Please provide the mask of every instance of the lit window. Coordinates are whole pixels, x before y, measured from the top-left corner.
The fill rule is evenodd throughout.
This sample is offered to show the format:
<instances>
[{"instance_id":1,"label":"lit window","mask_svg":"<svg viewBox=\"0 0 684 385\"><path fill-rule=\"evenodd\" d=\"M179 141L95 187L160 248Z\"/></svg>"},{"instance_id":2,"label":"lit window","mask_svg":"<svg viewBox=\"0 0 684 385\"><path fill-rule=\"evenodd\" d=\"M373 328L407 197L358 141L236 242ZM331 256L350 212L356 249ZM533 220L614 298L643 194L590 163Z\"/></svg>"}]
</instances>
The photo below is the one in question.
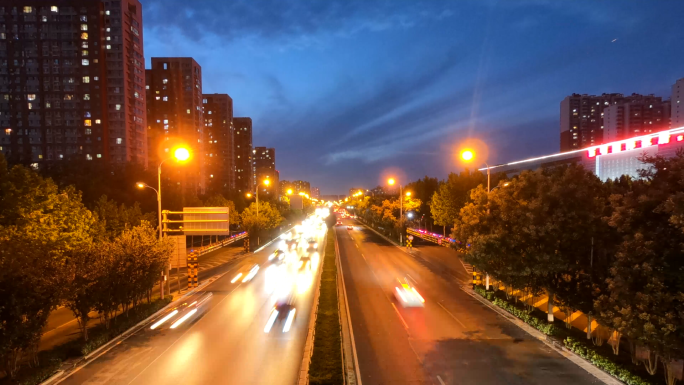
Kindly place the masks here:
<instances>
[{"instance_id":1,"label":"lit window","mask_svg":"<svg viewBox=\"0 0 684 385\"><path fill-rule=\"evenodd\" d=\"M11 134L12 130L11 128L6 128L5 130L5 134L9 136Z\"/></svg>"},{"instance_id":2,"label":"lit window","mask_svg":"<svg viewBox=\"0 0 684 385\"><path fill-rule=\"evenodd\" d=\"M33 103L28 103L28 109L33 109Z\"/></svg>"},{"instance_id":3,"label":"lit window","mask_svg":"<svg viewBox=\"0 0 684 385\"><path fill-rule=\"evenodd\" d=\"M164 122L164 124L168 124L168 119L165 119Z\"/></svg>"},{"instance_id":4,"label":"lit window","mask_svg":"<svg viewBox=\"0 0 684 385\"><path fill-rule=\"evenodd\" d=\"M109 37L108 35L106 38L107 41L110 41L111 39L110 35Z\"/></svg>"},{"instance_id":5,"label":"lit window","mask_svg":"<svg viewBox=\"0 0 684 385\"><path fill-rule=\"evenodd\" d=\"M81 31L87 31L88 29L88 25L86 24L81 24Z\"/></svg>"},{"instance_id":6,"label":"lit window","mask_svg":"<svg viewBox=\"0 0 684 385\"><path fill-rule=\"evenodd\" d=\"M28 94L27 97L28 100L35 100L36 97L35 94Z\"/></svg>"},{"instance_id":7,"label":"lit window","mask_svg":"<svg viewBox=\"0 0 684 385\"><path fill-rule=\"evenodd\" d=\"M32 13L32 11L33 11L31 6L24 6L23 8L23 12L26 13Z\"/></svg>"},{"instance_id":8,"label":"lit window","mask_svg":"<svg viewBox=\"0 0 684 385\"><path fill-rule=\"evenodd\" d=\"M97 154L97 158L101 158L101 154Z\"/></svg>"},{"instance_id":9,"label":"lit window","mask_svg":"<svg viewBox=\"0 0 684 385\"><path fill-rule=\"evenodd\" d=\"M41 19L42 22L46 22L48 21L47 16L42 16Z\"/></svg>"},{"instance_id":10,"label":"lit window","mask_svg":"<svg viewBox=\"0 0 684 385\"><path fill-rule=\"evenodd\" d=\"M90 128L86 128L88 129L85 129L85 133L86 135L90 135L92 132L92 130Z\"/></svg>"},{"instance_id":11,"label":"lit window","mask_svg":"<svg viewBox=\"0 0 684 385\"><path fill-rule=\"evenodd\" d=\"M121 109L121 105L120 104L116 104L115 107L115 108L117 111Z\"/></svg>"},{"instance_id":12,"label":"lit window","mask_svg":"<svg viewBox=\"0 0 684 385\"><path fill-rule=\"evenodd\" d=\"M63 154L60 154L59 157L61 159L63 159Z\"/></svg>"},{"instance_id":13,"label":"lit window","mask_svg":"<svg viewBox=\"0 0 684 385\"><path fill-rule=\"evenodd\" d=\"M90 82L90 78L89 76L85 76L82 78L82 82L84 83L88 83Z\"/></svg>"},{"instance_id":14,"label":"lit window","mask_svg":"<svg viewBox=\"0 0 684 385\"><path fill-rule=\"evenodd\" d=\"M122 138L117 138L116 140L116 144L122 144Z\"/></svg>"},{"instance_id":15,"label":"lit window","mask_svg":"<svg viewBox=\"0 0 684 385\"><path fill-rule=\"evenodd\" d=\"M187 114L190 114L192 112L190 111L192 110L188 109L186 110Z\"/></svg>"},{"instance_id":16,"label":"lit window","mask_svg":"<svg viewBox=\"0 0 684 385\"><path fill-rule=\"evenodd\" d=\"M95 124L101 124L101 120L100 119L96 119L95 122Z\"/></svg>"},{"instance_id":17,"label":"lit window","mask_svg":"<svg viewBox=\"0 0 684 385\"><path fill-rule=\"evenodd\" d=\"M42 154L39 154L38 157L39 159L43 159L43 158Z\"/></svg>"},{"instance_id":18,"label":"lit window","mask_svg":"<svg viewBox=\"0 0 684 385\"><path fill-rule=\"evenodd\" d=\"M88 66L89 64L89 60L87 59L82 59L82 65L84 66Z\"/></svg>"},{"instance_id":19,"label":"lit window","mask_svg":"<svg viewBox=\"0 0 684 385\"><path fill-rule=\"evenodd\" d=\"M146 89L149 89L149 85L146 85Z\"/></svg>"},{"instance_id":20,"label":"lit window","mask_svg":"<svg viewBox=\"0 0 684 385\"><path fill-rule=\"evenodd\" d=\"M58 7L56 6L51 6L51 12L57 13L58 11Z\"/></svg>"},{"instance_id":21,"label":"lit window","mask_svg":"<svg viewBox=\"0 0 684 385\"><path fill-rule=\"evenodd\" d=\"M92 156L90 154L86 154L86 159L88 160L92 160Z\"/></svg>"},{"instance_id":22,"label":"lit window","mask_svg":"<svg viewBox=\"0 0 684 385\"><path fill-rule=\"evenodd\" d=\"M156 100L160 100L160 96L156 96L155 99Z\"/></svg>"},{"instance_id":23,"label":"lit window","mask_svg":"<svg viewBox=\"0 0 684 385\"><path fill-rule=\"evenodd\" d=\"M208 111L208 114L211 115L212 113L212 111Z\"/></svg>"},{"instance_id":24,"label":"lit window","mask_svg":"<svg viewBox=\"0 0 684 385\"><path fill-rule=\"evenodd\" d=\"M111 30L112 29L108 27L107 29L106 27L106 32L110 32Z\"/></svg>"},{"instance_id":25,"label":"lit window","mask_svg":"<svg viewBox=\"0 0 684 385\"><path fill-rule=\"evenodd\" d=\"M82 56L88 56L88 50L82 50Z\"/></svg>"},{"instance_id":26,"label":"lit window","mask_svg":"<svg viewBox=\"0 0 684 385\"><path fill-rule=\"evenodd\" d=\"M90 100L90 95L88 94L84 94L83 99L84 100Z\"/></svg>"},{"instance_id":27,"label":"lit window","mask_svg":"<svg viewBox=\"0 0 684 385\"><path fill-rule=\"evenodd\" d=\"M156 122L159 123L162 121L158 119Z\"/></svg>"},{"instance_id":28,"label":"lit window","mask_svg":"<svg viewBox=\"0 0 684 385\"><path fill-rule=\"evenodd\" d=\"M85 119L84 122L84 126L87 126L88 127L92 125L91 120L89 119Z\"/></svg>"},{"instance_id":29,"label":"lit window","mask_svg":"<svg viewBox=\"0 0 684 385\"><path fill-rule=\"evenodd\" d=\"M45 105L46 108L51 108L51 104L50 102L46 102Z\"/></svg>"},{"instance_id":30,"label":"lit window","mask_svg":"<svg viewBox=\"0 0 684 385\"><path fill-rule=\"evenodd\" d=\"M94 81L98 81L99 80L98 76L95 76L94 79Z\"/></svg>"},{"instance_id":31,"label":"lit window","mask_svg":"<svg viewBox=\"0 0 684 385\"><path fill-rule=\"evenodd\" d=\"M168 79L163 79L162 83L163 81L163 84L167 84L168 83Z\"/></svg>"},{"instance_id":32,"label":"lit window","mask_svg":"<svg viewBox=\"0 0 684 385\"><path fill-rule=\"evenodd\" d=\"M110 50L111 49L111 45L106 45L106 49Z\"/></svg>"},{"instance_id":33,"label":"lit window","mask_svg":"<svg viewBox=\"0 0 684 385\"><path fill-rule=\"evenodd\" d=\"M81 39L83 40L87 40L88 38L88 34L87 32L83 32L81 35Z\"/></svg>"},{"instance_id":34,"label":"lit window","mask_svg":"<svg viewBox=\"0 0 684 385\"><path fill-rule=\"evenodd\" d=\"M168 97L166 96L164 96L163 99L163 101L168 101Z\"/></svg>"},{"instance_id":35,"label":"lit window","mask_svg":"<svg viewBox=\"0 0 684 385\"><path fill-rule=\"evenodd\" d=\"M106 10L105 13L106 15L110 15L110 11L108 10Z\"/></svg>"},{"instance_id":36,"label":"lit window","mask_svg":"<svg viewBox=\"0 0 684 385\"><path fill-rule=\"evenodd\" d=\"M87 21L87 16L85 15L81 15L80 17L80 21L85 22Z\"/></svg>"},{"instance_id":37,"label":"lit window","mask_svg":"<svg viewBox=\"0 0 684 385\"><path fill-rule=\"evenodd\" d=\"M86 41L82 42L81 48L83 48L87 49L88 47L88 43L89 42Z\"/></svg>"}]
</instances>

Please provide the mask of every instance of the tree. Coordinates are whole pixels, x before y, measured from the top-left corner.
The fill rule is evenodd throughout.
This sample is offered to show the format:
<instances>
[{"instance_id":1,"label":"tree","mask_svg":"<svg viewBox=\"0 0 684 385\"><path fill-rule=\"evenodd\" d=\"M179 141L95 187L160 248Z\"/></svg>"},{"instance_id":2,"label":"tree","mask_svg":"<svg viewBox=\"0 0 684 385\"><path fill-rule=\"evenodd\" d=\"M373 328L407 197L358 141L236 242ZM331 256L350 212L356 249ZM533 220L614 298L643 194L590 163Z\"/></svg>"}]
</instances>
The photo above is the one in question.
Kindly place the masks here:
<instances>
[{"instance_id":1,"label":"tree","mask_svg":"<svg viewBox=\"0 0 684 385\"><path fill-rule=\"evenodd\" d=\"M157 213L151 212L143 214L137 201L132 206L128 207L123 203L119 205L114 201L108 199L105 194L96 202L94 211L98 216L104 227L106 232L112 238L117 236L122 233L125 229L139 226L144 221L156 224L157 220Z\"/></svg>"},{"instance_id":2,"label":"tree","mask_svg":"<svg viewBox=\"0 0 684 385\"><path fill-rule=\"evenodd\" d=\"M410 183L404 189L412 192L411 198L415 198L420 200L421 204L416 210L422 214L427 214L426 219L426 223L434 223L431 213L430 207L432 202L432 197L439 188L439 179L426 176L424 178Z\"/></svg>"},{"instance_id":3,"label":"tree","mask_svg":"<svg viewBox=\"0 0 684 385\"><path fill-rule=\"evenodd\" d=\"M242 226L251 234L255 235L264 230L270 230L279 226L284 219L278 210L268 202L260 201L258 208L258 217L257 214L257 206L255 202L252 202L249 207L245 208L241 215Z\"/></svg>"},{"instance_id":4,"label":"tree","mask_svg":"<svg viewBox=\"0 0 684 385\"><path fill-rule=\"evenodd\" d=\"M618 231L622 238L607 280L609 293L600 297L596 303L603 319L613 328L626 336L632 341L647 346L653 354L645 364L652 374L656 372L658 355L663 359L667 376L670 359L684 355L684 261L683 255L684 235L682 224L682 209L684 205L684 153L680 151L674 158L643 156L640 160L646 164L646 168L640 171L641 180L633 181L630 190L622 194L615 194L611 197L612 215L607 218L610 225Z\"/></svg>"},{"instance_id":5,"label":"tree","mask_svg":"<svg viewBox=\"0 0 684 385\"><path fill-rule=\"evenodd\" d=\"M226 199L223 195L219 194L215 194L207 198L204 202L204 206L211 207L229 207L229 219L231 225L239 226L241 222L240 213L236 209L236 207L233 201Z\"/></svg>"},{"instance_id":6,"label":"tree","mask_svg":"<svg viewBox=\"0 0 684 385\"><path fill-rule=\"evenodd\" d=\"M452 227L459 214L460 209L466 204L471 190L481 184L486 185L486 176L478 171L471 173L469 169L466 169L459 174L450 173L446 181L440 183L438 190L432 195L430 205L430 211L435 224L446 227L447 226Z\"/></svg>"}]
</instances>

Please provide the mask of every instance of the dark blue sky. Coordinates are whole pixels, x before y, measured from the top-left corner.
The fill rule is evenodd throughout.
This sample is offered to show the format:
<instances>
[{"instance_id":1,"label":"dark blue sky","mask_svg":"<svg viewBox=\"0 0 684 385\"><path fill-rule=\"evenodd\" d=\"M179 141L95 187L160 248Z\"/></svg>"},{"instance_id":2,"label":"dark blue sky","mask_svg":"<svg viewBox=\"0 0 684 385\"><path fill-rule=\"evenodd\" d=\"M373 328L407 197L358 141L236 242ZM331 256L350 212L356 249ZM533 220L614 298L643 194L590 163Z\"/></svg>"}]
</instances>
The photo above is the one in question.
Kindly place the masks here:
<instances>
[{"instance_id":1,"label":"dark blue sky","mask_svg":"<svg viewBox=\"0 0 684 385\"><path fill-rule=\"evenodd\" d=\"M229 93L233 99L236 116L251 116L254 122L254 145L276 147L276 165L283 180L304 179L321 188L322 194L345 193L351 186L374 188L391 168L410 181L426 175L444 178L448 172L463 168L452 159L455 146L471 137L488 143L490 165L559 151L559 102L570 93L651 93L669 98L671 85L684 75L684 1L567 1L549 0L501 1L479 0L469 1L231 0L144 0L145 54L148 59L155 56L193 56L202 67L204 93Z\"/></svg>"}]
</instances>

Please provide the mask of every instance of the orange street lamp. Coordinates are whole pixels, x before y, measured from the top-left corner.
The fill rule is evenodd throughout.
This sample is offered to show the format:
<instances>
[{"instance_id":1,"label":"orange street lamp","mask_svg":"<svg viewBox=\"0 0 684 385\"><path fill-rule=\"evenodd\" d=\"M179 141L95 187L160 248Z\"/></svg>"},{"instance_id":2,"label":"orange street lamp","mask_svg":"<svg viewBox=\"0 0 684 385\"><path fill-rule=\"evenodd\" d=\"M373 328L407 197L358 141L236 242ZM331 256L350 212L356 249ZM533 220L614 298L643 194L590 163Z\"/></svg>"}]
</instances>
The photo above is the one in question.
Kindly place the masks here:
<instances>
[{"instance_id":1,"label":"orange street lamp","mask_svg":"<svg viewBox=\"0 0 684 385\"><path fill-rule=\"evenodd\" d=\"M411 192L407 192L405 195L408 197L412 196L411 195Z\"/></svg>"},{"instance_id":2,"label":"orange street lamp","mask_svg":"<svg viewBox=\"0 0 684 385\"><path fill-rule=\"evenodd\" d=\"M403 216L403 188L401 184L399 184L400 191L399 195L400 205L400 217L399 219L400 223ZM389 178L387 182L391 186L398 182L393 178ZM402 235L403 230L401 230L399 236L400 234L400 245L403 245L403 233ZM410 196L410 192L408 192L406 196Z\"/></svg>"},{"instance_id":3,"label":"orange street lamp","mask_svg":"<svg viewBox=\"0 0 684 385\"><path fill-rule=\"evenodd\" d=\"M293 194L293 190L292 189L288 189L287 191L287 195L291 195Z\"/></svg>"},{"instance_id":4,"label":"orange street lamp","mask_svg":"<svg viewBox=\"0 0 684 385\"><path fill-rule=\"evenodd\" d=\"M474 151L470 149L466 149L461 152L460 156L463 161L468 163L469 162L473 161L475 159L476 155ZM484 162L484 163L487 168L487 188L488 194L491 190L490 189L490 168L487 163L488 162Z\"/></svg>"}]
</instances>

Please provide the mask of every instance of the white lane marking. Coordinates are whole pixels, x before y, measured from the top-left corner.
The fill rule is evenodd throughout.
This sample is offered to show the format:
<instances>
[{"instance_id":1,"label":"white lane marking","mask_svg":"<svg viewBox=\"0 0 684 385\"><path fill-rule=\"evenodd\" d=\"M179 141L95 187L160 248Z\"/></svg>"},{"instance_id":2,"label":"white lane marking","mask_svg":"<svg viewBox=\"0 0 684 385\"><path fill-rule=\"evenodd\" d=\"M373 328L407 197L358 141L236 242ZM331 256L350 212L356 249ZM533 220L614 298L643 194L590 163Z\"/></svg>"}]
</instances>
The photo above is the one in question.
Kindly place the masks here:
<instances>
[{"instance_id":1,"label":"white lane marking","mask_svg":"<svg viewBox=\"0 0 684 385\"><path fill-rule=\"evenodd\" d=\"M362 256L365 261L366 259L363 253L361 253L361 257Z\"/></svg>"},{"instance_id":2,"label":"white lane marking","mask_svg":"<svg viewBox=\"0 0 684 385\"><path fill-rule=\"evenodd\" d=\"M446 312L456 321L464 328L467 329L467 327L457 318L440 303L438 302L436 303Z\"/></svg>"},{"instance_id":3,"label":"white lane marking","mask_svg":"<svg viewBox=\"0 0 684 385\"><path fill-rule=\"evenodd\" d=\"M437 375L437 378L441 385L446 385L444 381L443 381L439 375Z\"/></svg>"},{"instance_id":4,"label":"white lane marking","mask_svg":"<svg viewBox=\"0 0 684 385\"><path fill-rule=\"evenodd\" d=\"M408 324L406 322L398 310L394 303L390 302L400 319L404 325L405 329L408 330L409 328Z\"/></svg>"}]
</instances>

